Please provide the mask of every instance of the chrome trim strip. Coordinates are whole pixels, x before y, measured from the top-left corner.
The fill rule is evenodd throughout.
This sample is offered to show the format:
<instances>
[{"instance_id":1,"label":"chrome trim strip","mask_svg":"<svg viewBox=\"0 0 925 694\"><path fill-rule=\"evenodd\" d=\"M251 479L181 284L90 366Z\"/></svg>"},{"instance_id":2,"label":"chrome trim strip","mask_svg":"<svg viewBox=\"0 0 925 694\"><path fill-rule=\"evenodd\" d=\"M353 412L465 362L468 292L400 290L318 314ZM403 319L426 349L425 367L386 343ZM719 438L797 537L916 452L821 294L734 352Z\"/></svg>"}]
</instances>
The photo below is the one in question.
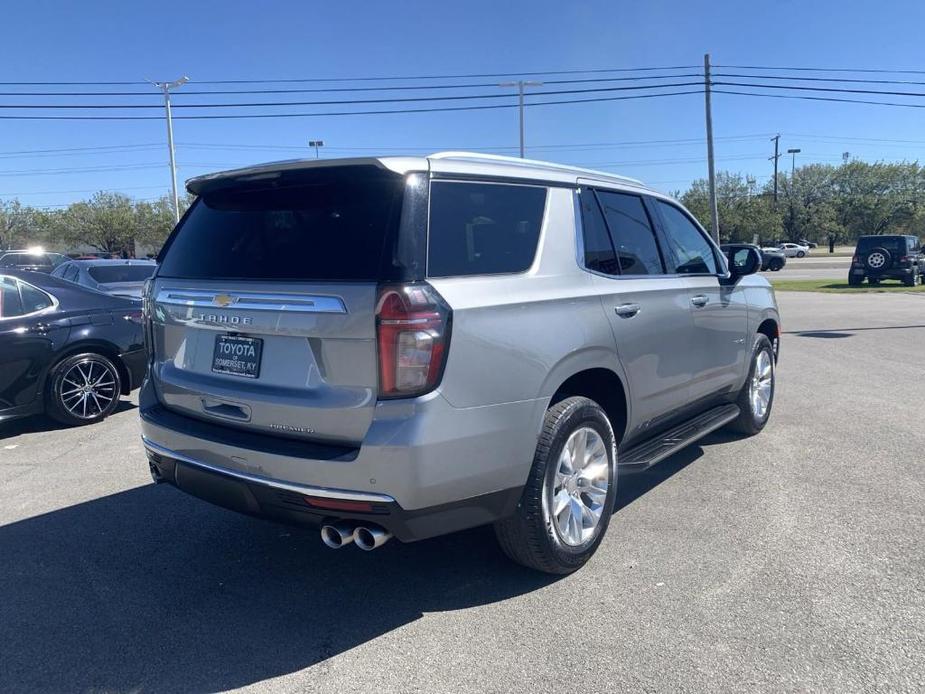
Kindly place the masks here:
<instances>
[{"instance_id":1,"label":"chrome trim strip","mask_svg":"<svg viewBox=\"0 0 925 694\"><path fill-rule=\"evenodd\" d=\"M288 483L261 476L233 470L203 462L179 453L155 443L142 434L142 442L146 449L153 453L212 472L249 482L309 496L342 500L365 501L380 503L394 503L395 499L385 494L334 489Z\"/></svg>"},{"instance_id":2,"label":"chrome trim strip","mask_svg":"<svg viewBox=\"0 0 925 694\"><path fill-rule=\"evenodd\" d=\"M210 308L230 308L238 310L253 310L281 312L326 313L348 313L341 298L331 296L246 292L227 292L216 290L199 290L172 288L166 288L159 291L155 301L160 304L189 307Z\"/></svg>"}]
</instances>

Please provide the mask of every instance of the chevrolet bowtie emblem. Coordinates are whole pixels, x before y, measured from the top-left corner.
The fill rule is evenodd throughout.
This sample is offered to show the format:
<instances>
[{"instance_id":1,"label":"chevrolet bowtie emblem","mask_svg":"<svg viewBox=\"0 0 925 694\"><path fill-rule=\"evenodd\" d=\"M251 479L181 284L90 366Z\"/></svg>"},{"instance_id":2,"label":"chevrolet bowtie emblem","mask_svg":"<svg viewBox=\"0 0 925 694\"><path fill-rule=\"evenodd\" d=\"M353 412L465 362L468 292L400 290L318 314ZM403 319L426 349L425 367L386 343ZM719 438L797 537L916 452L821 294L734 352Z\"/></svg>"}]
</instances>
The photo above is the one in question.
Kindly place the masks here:
<instances>
[{"instance_id":1,"label":"chevrolet bowtie emblem","mask_svg":"<svg viewBox=\"0 0 925 694\"><path fill-rule=\"evenodd\" d=\"M237 302L237 298L229 295L221 294L217 295L213 298L213 304L214 304L220 307L226 307Z\"/></svg>"}]
</instances>

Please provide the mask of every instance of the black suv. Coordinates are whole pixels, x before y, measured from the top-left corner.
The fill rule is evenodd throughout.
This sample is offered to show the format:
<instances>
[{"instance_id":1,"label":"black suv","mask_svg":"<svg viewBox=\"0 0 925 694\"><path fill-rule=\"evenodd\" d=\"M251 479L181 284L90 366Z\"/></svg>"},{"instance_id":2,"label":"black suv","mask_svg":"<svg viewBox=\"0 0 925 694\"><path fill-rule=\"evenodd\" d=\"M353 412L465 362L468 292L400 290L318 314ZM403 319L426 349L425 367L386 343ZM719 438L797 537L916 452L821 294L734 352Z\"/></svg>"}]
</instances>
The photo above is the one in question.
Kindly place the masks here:
<instances>
[{"instance_id":1,"label":"black suv","mask_svg":"<svg viewBox=\"0 0 925 694\"><path fill-rule=\"evenodd\" d=\"M848 282L851 286L859 286L866 277L870 284L875 285L884 279L899 279L907 286L916 286L925 272L925 259L918 237L910 235L872 235L859 237L849 273Z\"/></svg>"}]
</instances>

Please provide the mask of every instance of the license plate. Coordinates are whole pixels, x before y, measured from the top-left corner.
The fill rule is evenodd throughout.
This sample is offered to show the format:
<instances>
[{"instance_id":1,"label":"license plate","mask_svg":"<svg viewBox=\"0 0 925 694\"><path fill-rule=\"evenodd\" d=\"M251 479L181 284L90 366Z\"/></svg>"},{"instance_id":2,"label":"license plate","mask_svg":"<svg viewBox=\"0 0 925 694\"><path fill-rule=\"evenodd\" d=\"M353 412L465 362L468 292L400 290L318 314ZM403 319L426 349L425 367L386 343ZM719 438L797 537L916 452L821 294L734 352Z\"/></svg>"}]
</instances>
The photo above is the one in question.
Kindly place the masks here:
<instances>
[{"instance_id":1,"label":"license plate","mask_svg":"<svg viewBox=\"0 0 925 694\"><path fill-rule=\"evenodd\" d=\"M215 340L212 369L213 372L227 374L249 378L255 378L259 377L263 339L229 335L218 335Z\"/></svg>"}]
</instances>

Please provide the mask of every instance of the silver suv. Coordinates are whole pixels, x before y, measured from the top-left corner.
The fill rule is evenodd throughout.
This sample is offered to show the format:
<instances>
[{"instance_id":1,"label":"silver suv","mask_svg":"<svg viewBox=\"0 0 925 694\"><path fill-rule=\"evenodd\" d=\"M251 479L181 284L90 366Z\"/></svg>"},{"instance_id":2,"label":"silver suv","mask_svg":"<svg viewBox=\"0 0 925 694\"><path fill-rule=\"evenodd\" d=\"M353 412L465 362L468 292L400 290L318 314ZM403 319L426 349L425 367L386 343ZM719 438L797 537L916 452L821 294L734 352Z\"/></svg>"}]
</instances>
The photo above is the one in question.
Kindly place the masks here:
<instances>
[{"instance_id":1,"label":"silver suv","mask_svg":"<svg viewBox=\"0 0 925 694\"><path fill-rule=\"evenodd\" d=\"M276 163L196 178L187 183L196 201L166 243L145 295L150 366L139 400L143 435L153 477L211 502L257 516L320 527L325 544L373 549L394 536L407 542L492 523L502 548L513 560L545 572L568 573L582 566L601 543L614 508L618 468L644 469L725 424L750 435L763 429L772 407L780 320L772 288L756 272L761 260L754 248L738 247L726 257L681 205L634 180L554 164L463 153L446 153L425 157L389 157Z\"/></svg>"}]
</instances>

